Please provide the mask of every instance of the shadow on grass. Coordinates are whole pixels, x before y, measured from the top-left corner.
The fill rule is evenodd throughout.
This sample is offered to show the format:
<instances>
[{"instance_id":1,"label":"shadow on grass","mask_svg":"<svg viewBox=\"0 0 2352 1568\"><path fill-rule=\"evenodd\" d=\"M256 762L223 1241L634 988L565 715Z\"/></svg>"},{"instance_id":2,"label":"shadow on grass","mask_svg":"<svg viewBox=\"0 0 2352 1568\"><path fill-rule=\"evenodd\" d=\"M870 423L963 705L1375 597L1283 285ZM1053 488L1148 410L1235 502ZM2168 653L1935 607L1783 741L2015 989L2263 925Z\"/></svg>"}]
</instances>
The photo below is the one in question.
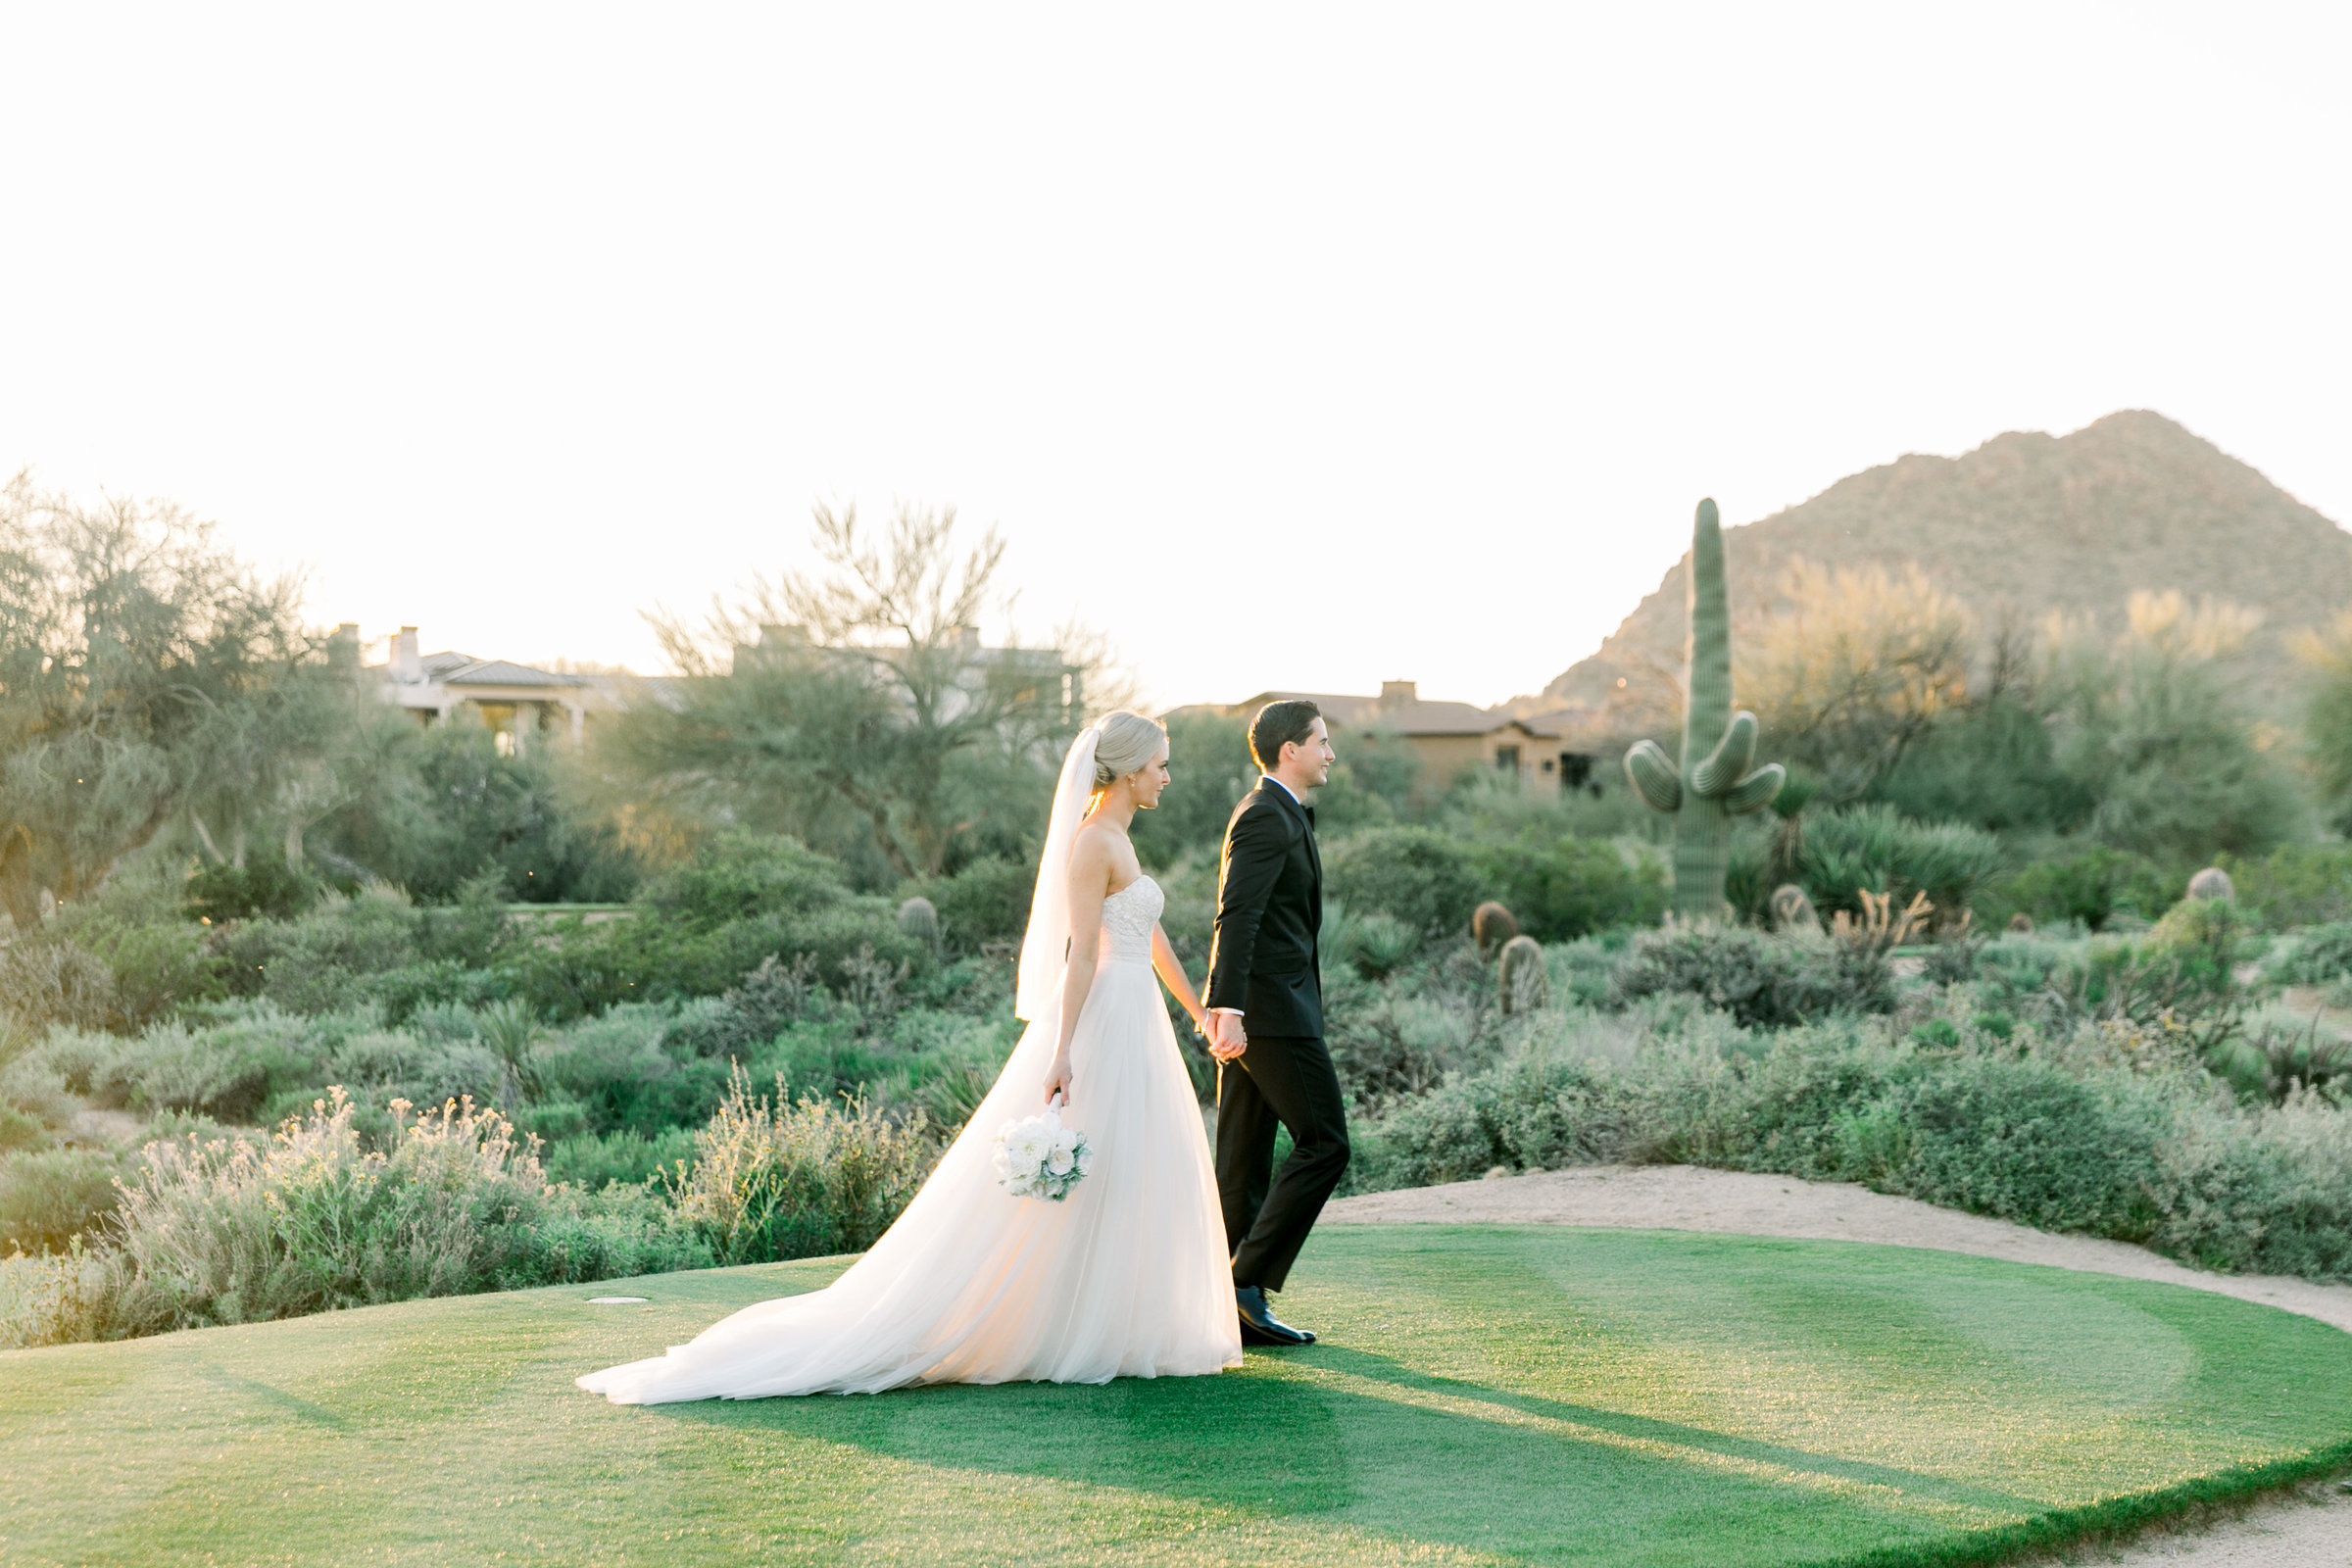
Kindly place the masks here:
<instances>
[{"instance_id":1,"label":"shadow on grass","mask_svg":"<svg viewBox=\"0 0 2352 1568\"><path fill-rule=\"evenodd\" d=\"M1820 1550L1922 1549L1952 1541L1960 1531L2039 1516L2049 1504L1933 1475L1422 1374L1385 1356L1325 1346L1302 1355L1308 1367L1348 1380L1297 1376L1270 1358L1224 1377L1125 1380L1102 1386L950 1386L870 1396L717 1401L647 1407L667 1420L833 1443L926 1466L1131 1490L1278 1518L1322 1516L1394 1538L1492 1552L1529 1561L1628 1562L1672 1540L1693 1546L1736 1520L1742 1544L1718 1559L1701 1550L1691 1561L1819 1560Z\"/></svg>"}]
</instances>

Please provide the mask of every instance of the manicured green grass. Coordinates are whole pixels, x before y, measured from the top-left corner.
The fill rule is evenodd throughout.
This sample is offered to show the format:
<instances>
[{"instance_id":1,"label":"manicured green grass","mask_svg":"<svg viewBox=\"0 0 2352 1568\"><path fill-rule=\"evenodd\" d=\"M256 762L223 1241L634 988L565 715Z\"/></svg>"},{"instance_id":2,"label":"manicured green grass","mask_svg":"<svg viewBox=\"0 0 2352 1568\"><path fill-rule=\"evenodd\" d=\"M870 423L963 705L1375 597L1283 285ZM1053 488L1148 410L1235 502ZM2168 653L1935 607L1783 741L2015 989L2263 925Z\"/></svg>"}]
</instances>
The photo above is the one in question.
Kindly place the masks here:
<instances>
[{"instance_id":1,"label":"manicured green grass","mask_svg":"<svg viewBox=\"0 0 2352 1568\"><path fill-rule=\"evenodd\" d=\"M1688 1235L1508 1227L1330 1227L1318 1235L1282 1304L1330 1340L1217 1378L1063 1387L945 1388L879 1396L622 1409L572 1390L576 1373L678 1343L728 1308L829 1279L838 1259L392 1306L277 1324L0 1355L0 1559L12 1563L1542 1563L1714 1567L1828 1561L1955 1562L2343 1462L2352 1434L2352 1336L2268 1308L2182 1289L1905 1249ZM646 1294L650 1306L590 1306L602 1294Z\"/></svg>"}]
</instances>

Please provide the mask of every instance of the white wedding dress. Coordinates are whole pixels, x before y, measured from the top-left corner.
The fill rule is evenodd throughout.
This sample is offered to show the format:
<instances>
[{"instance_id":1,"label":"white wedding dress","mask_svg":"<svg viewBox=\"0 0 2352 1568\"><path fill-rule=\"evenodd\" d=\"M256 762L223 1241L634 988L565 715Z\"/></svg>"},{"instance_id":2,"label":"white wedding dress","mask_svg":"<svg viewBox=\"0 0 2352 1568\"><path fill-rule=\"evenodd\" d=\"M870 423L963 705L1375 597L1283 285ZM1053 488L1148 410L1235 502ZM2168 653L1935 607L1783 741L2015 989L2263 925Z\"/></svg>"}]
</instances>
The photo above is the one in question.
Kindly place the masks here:
<instances>
[{"instance_id":1,"label":"white wedding dress","mask_svg":"<svg viewBox=\"0 0 2352 1568\"><path fill-rule=\"evenodd\" d=\"M1104 900L1099 966L1072 1038L1066 1124L1085 1133L1096 1153L1091 1171L1061 1202L1011 1197L996 1184L992 1145L1003 1122L1038 1113L1058 1032L1058 1003L1041 1007L983 1102L905 1213L860 1260L824 1290L750 1305L665 1354L580 1377L578 1386L622 1404L828 1393L868 1393L916 1384L1032 1381L1102 1383L1120 1376L1203 1375L1242 1364L1226 1240L1201 1116L1151 964L1152 933L1164 902L1160 888L1144 876ZM1050 837L1040 908L1052 895L1056 865Z\"/></svg>"}]
</instances>

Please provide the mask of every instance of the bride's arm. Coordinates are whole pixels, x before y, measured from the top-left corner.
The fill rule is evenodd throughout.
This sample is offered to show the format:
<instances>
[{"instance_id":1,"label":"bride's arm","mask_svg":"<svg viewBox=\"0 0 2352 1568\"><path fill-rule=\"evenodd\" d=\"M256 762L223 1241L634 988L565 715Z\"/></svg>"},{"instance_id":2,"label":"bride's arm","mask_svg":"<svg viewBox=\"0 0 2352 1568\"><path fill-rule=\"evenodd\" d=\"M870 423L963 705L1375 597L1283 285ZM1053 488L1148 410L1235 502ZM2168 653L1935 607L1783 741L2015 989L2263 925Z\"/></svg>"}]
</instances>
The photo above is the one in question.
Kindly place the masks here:
<instances>
[{"instance_id":1,"label":"bride's arm","mask_svg":"<svg viewBox=\"0 0 2352 1568\"><path fill-rule=\"evenodd\" d=\"M1062 991L1056 1050L1044 1083L1044 1096L1049 1102L1057 1091L1067 1095L1071 1077L1069 1053L1073 1033L1095 976L1101 937L1102 905L1107 893L1110 870L1108 852L1099 836L1081 833L1073 846L1068 875L1068 897L1071 935Z\"/></svg>"},{"instance_id":2,"label":"bride's arm","mask_svg":"<svg viewBox=\"0 0 2352 1568\"><path fill-rule=\"evenodd\" d=\"M1152 942L1153 966L1162 982L1199 1028L1202 1020L1202 1006L1195 991L1161 926L1154 923Z\"/></svg>"}]
</instances>

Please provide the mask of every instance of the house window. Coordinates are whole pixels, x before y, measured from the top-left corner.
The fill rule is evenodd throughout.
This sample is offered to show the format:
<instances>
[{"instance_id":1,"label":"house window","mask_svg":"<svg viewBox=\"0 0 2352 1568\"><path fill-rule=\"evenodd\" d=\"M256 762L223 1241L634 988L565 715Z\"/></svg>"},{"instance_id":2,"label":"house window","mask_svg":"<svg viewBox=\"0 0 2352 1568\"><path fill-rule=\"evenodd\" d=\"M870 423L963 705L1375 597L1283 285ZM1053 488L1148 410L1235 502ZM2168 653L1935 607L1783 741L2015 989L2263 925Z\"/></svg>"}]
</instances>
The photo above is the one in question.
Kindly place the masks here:
<instances>
[{"instance_id":1,"label":"house window","mask_svg":"<svg viewBox=\"0 0 2352 1568\"><path fill-rule=\"evenodd\" d=\"M1561 784L1564 790L1574 790L1586 785L1592 778L1594 760L1591 755L1565 752L1559 756Z\"/></svg>"},{"instance_id":2,"label":"house window","mask_svg":"<svg viewBox=\"0 0 2352 1568\"><path fill-rule=\"evenodd\" d=\"M1495 767L1499 771L1514 773L1519 772L1521 750L1517 745L1497 746L1494 760Z\"/></svg>"}]
</instances>

